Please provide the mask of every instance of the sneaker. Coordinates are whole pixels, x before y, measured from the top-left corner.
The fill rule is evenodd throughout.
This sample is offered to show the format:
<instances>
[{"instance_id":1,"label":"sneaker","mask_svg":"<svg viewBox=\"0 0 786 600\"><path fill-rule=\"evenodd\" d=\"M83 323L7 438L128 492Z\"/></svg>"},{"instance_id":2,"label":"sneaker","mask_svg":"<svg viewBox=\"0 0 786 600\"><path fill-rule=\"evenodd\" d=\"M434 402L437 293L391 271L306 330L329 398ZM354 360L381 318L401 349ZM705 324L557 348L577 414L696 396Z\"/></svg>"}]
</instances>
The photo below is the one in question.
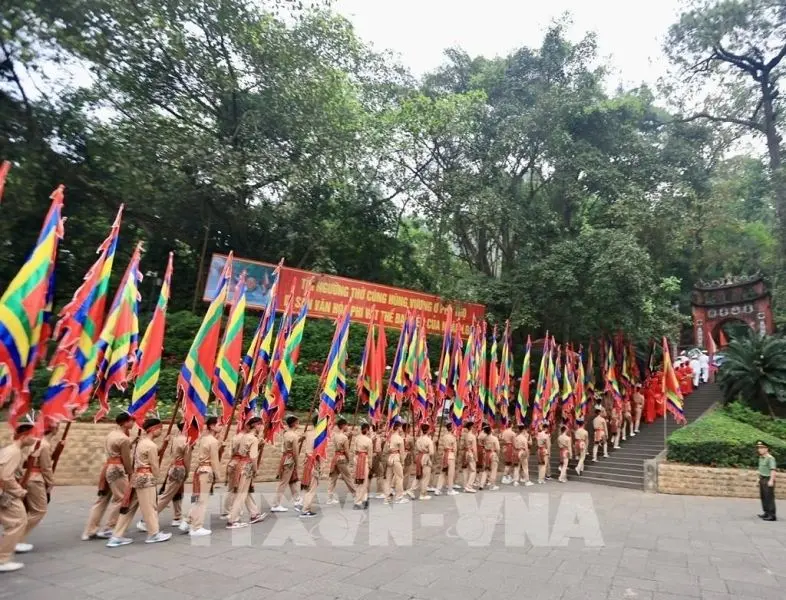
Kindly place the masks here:
<instances>
[{"instance_id":1,"label":"sneaker","mask_svg":"<svg viewBox=\"0 0 786 600\"><path fill-rule=\"evenodd\" d=\"M461 490L462 488L462 486L458 484L454 484L453 487L453 489L457 490Z\"/></svg>"},{"instance_id":2,"label":"sneaker","mask_svg":"<svg viewBox=\"0 0 786 600\"><path fill-rule=\"evenodd\" d=\"M284 507L280 505L276 505L271 508L271 512L278 513L288 512L288 508Z\"/></svg>"},{"instance_id":3,"label":"sneaker","mask_svg":"<svg viewBox=\"0 0 786 600\"><path fill-rule=\"evenodd\" d=\"M95 534L95 537L101 539L111 539L112 537L112 533L113 533L111 529L105 529L100 531Z\"/></svg>"},{"instance_id":4,"label":"sneaker","mask_svg":"<svg viewBox=\"0 0 786 600\"><path fill-rule=\"evenodd\" d=\"M639 429L635 429L634 432L634 434L637 433L641 432L640 431Z\"/></svg>"},{"instance_id":5,"label":"sneaker","mask_svg":"<svg viewBox=\"0 0 786 600\"><path fill-rule=\"evenodd\" d=\"M133 541L132 539L123 537L111 537L109 541L107 542L106 546L111 548L118 547L131 544Z\"/></svg>"},{"instance_id":6,"label":"sneaker","mask_svg":"<svg viewBox=\"0 0 786 600\"><path fill-rule=\"evenodd\" d=\"M96 538L97 537L95 534L91 535L86 534L82 534L80 538L82 542L83 541L89 541Z\"/></svg>"},{"instance_id":7,"label":"sneaker","mask_svg":"<svg viewBox=\"0 0 786 600\"><path fill-rule=\"evenodd\" d=\"M335 505L339 504L339 500L335 498L330 498L326 501L326 505Z\"/></svg>"},{"instance_id":8,"label":"sneaker","mask_svg":"<svg viewBox=\"0 0 786 600\"><path fill-rule=\"evenodd\" d=\"M190 526L185 520L181 521L178 527L181 532L184 533L189 533L190 527Z\"/></svg>"},{"instance_id":9,"label":"sneaker","mask_svg":"<svg viewBox=\"0 0 786 600\"><path fill-rule=\"evenodd\" d=\"M145 522L141 520L136 523L136 529L141 532L147 532L147 528L145 523L143 523Z\"/></svg>"},{"instance_id":10,"label":"sneaker","mask_svg":"<svg viewBox=\"0 0 786 600\"><path fill-rule=\"evenodd\" d=\"M226 529L239 529L244 528L248 526L248 523L240 522L241 521L237 521L233 522L228 522L226 525Z\"/></svg>"},{"instance_id":11,"label":"sneaker","mask_svg":"<svg viewBox=\"0 0 786 600\"><path fill-rule=\"evenodd\" d=\"M228 512L223 514L220 514L219 517L222 520L227 520L229 516Z\"/></svg>"},{"instance_id":12,"label":"sneaker","mask_svg":"<svg viewBox=\"0 0 786 600\"><path fill-rule=\"evenodd\" d=\"M299 498L293 501L293 505L296 509L297 510L301 510L303 506L303 498Z\"/></svg>"},{"instance_id":13,"label":"sneaker","mask_svg":"<svg viewBox=\"0 0 786 600\"><path fill-rule=\"evenodd\" d=\"M362 507L363 505L363 509L366 510L369 508L369 503L368 499L364 501Z\"/></svg>"},{"instance_id":14,"label":"sneaker","mask_svg":"<svg viewBox=\"0 0 786 600\"><path fill-rule=\"evenodd\" d=\"M603 458L607 458L609 457L608 453L604 453Z\"/></svg>"},{"instance_id":15,"label":"sneaker","mask_svg":"<svg viewBox=\"0 0 786 600\"><path fill-rule=\"evenodd\" d=\"M415 498L415 494L411 490L407 490L405 493L409 498L414 500Z\"/></svg>"},{"instance_id":16,"label":"sneaker","mask_svg":"<svg viewBox=\"0 0 786 600\"><path fill-rule=\"evenodd\" d=\"M353 504L353 510L363 510L363 503L359 503L361 504Z\"/></svg>"},{"instance_id":17,"label":"sneaker","mask_svg":"<svg viewBox=\"0 0 786 600\"><path fill-rule=\"evenodd\" d=\"M304 511L300 513L300 518L313 518L317 516L317 514L311 511Z\"/></svg>"},{"instance_id":18,"label":"sneaker","mask_svg":"<svg viewBox=\"0 0 786 600\"><path fill-rule=\"evenodd\" d=\"M477 490L473 488L471 488L465 487L463 491L466 493L477 493Z\"/></svg>"},{"instance_id":19,"label":"sneaker","mask_svg":"<svg viewBox=\"0 0 786 600\"><path fill-rule=\"evenodd\" d=\"M523 484L527 487L533 486L535 484L531 481L527 481Z\"/></svg>"},{"instance_id":20,"label":"sneaker","mask_svg":"<svg viewBox=\"0 0 786 600\"><path fill-rule=\"evenodd\" d=\"M519 487L520 486L520 482L518 481L514 481L512 485L515 487Z\"/></svg>"},{"instance_id":21,"label":"sneaker","mask_svg":"<svg viewBox=\"0 0 786 600\"><path fill-rule=\"evenodd\" d=\"M438 491L437 488L432 486L433 487L427 487L427 492L435 494Z\"/></svg>"},{"instance_id":22,"label":"sneaker","mask_svg":"<svg viewBox=\"0 0 786 600\"><path fill-rule=\"evenodd\" d=\"M402 496L402 497L395 500L395 503L398 504L405 504L410 502L409 498Z\"/></svg>"},{"instance_id":23,"label":"sneaker","mask_svg":"<svg viewBox=\"0 0 786 600\"><path fill-rule=\"evenodd\" d=\"M540 485L545 484L545 481L543 480L538 480L537 483L538 484Z\"/></svg>"},{"instance_id":24,"label":"sneaker","mask_svg":"<svg viewBox=\"0 0 786 600\"><path fill-rule=\"evenodd\" d=\"M192 537L201 537L208 536L212 534L212 531L204 528L198 528L200 529L193 530L189 532L189 536Z\"/></svg>"},{"instance_id":25,"label":"sneaker","mask_svg":"<svg viewBox=\"0 0 786 600\"><path fill-rule=\"evenodd\" d=\"M495 485L488 488L488 491L497 491L501 488L499 486Z\"/></svg>"},{"instance_id":26,"label":"sneaker","mask_svg":"<svg viewBox=\"0 0 786 600\"><path fill-rule=\"evenodd\" d=\"M263 521L266 517L268 513L261 513L251 517L249 521L249 525L259 523Z\"/></svg>"},{"instance_id":27,"label":"sneaker","mask_svg":"<svg viewBox=\"0 0 786 600\"><path fill-rule=\"evenodd\" d=\"M375 499L379 499L384 500L386 499L386 497L383 493L379 493L374 496Z\"/></svg>"},{"instance_id":28,"label":"sneaker","mask_svg":"<svg viewBox=\"0 0 786 600\"><path fill-rule=\"evenodd\" d=\"M503 476L501 480L501 483L506 485L512 483L512 479L508 476Z\"/></svg>"},{"instance_id":29,"label":"sneaker","mask_svg":"<svg viewBox=\"0 0 786 600\"><path fill-rule=\"evenodd\" d=\"M438 496L442 495L442 491L438 489L434 489L433 491L429 489L428 491L432 492L434 496Z\"/></svg>"},{"instance_id":30,"label":"sneaker","mask_svg":"<svg viewBox=\"0 0 786 600\"><path fill-rule=\"evenodd\" d=\"M23 568L25 564L18 562L9 561L4 563L0 563L0 572L11 572L19 570Z\"/></svg>"},{"instance_id":31,"label":"sneaker","mask_svg":"<svg viewBox=\"0 0 786 600\"><path fill-rule=\"evenodd\" d=\"M182 520L180 519L174 519L171 523L170 527L180 527Z\"/></svg>"},{"instance_id":32,"label":"sneaker","mask_svg":"<svg viewBox=\"0 0 786 600\"><path fill-rule=\"evenodd\" d=\"M171 539L172 535L171 533L165 533L159 531L159 532L147 538L144 542L149 544L156 543L165 542Z\"/></svg>"},{"instance_id":33,"label":"sneaker","mask_svg":"<svg viewBox=\"0 0 786 600\"><path fill-rule=\"evenodd\" d=\"M592 458L591 461L592 462L597 462L597 459L596 458Z\"/></svg>"},{"instance_id":34,"label":"sneaker","mask_svg":"<svg viewBox=\"0 0 786 600\"><path fill-rule=\"evenodd\" d=\"M17 543L15 546L15 553L19 554L30 553L33 549L33 545L28 543Z\"/></svg>"},{"instance_id":35,"label":"sneaker","mask_svg":"<svg viewBox=\"0 0 786 600\"><path fill-rule=\"evenodd\" d=\"M447 493L448 496L455 496L459 495L459 493L458 491L454 489L450 489Z\"/></svg>"},{"instance_id":36,"label":"sneaker","mask_svg":"<svg viewBox=\"0 0 786 600\"><path fill-rule=\"evenodd\" d=\"M629 435L631 435L631 437L635 437L636 433L637 432L633 432Z\"/></svg>"},{"instance_id":37,"label":"sneaker","mask_svg":"<svg viewBox=\"0 0 786 600\"><path fill-rule=\"evenodd\" d=\"M432 499L432 496L430 495L423 495L425 496L420 496L419 500L428 500Z\"/></svg>"}]
</instances>

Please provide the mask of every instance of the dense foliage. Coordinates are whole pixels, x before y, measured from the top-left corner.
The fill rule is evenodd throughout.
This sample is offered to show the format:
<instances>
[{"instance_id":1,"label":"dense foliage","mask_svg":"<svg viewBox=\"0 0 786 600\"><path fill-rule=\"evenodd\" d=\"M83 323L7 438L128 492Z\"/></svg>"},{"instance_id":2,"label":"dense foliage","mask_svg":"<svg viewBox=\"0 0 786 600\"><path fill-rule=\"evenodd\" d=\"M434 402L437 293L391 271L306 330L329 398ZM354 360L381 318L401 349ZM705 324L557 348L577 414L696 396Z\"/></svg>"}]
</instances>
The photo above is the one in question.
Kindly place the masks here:
<instances>
[{"instance_id":1,"label":"dense foliage","mask_svg":"<svg viewBox=\"0 0 786 600\"><path fill-rule=\"evenodd\" d=\"M57 304L62 305L77 286L120 203L127 205L117 264L122 265L138 239L145 240L144 271L161 272L170 249L176 252L171 311L200 311L205 259L215 250L273 262L283 256L290 265L484 302L496 322L511 318L519 347L527 334L551 333L577 342L620 329L640 340L677 332L695 279L761 270L777 284L781 196L771 147L765 157L735 155L737 131L724 129L729 120L666 111L667 101L646 87L610 91L592 35L571 42L563 22L553 23L539 44L496 58L474 57L457 48L446 50L444 64L418 82L389 56L375 52L323 1L305 8L286 0L127 0L60 0L56 2L9 0L0 16L0 157L14 161L2 207L0 288L14 275L35 237L49 192L59 181L67 184L67 230L57 271ZM674 51L682 45L697 55L712 50L715 35L773 42L779 31L763 7L746 21L738 11L766 3L752 0L696 1L672 31ZM199 316L171 314L167 335L167 369L174 369L184 356ZM726 103L759 114L766 108L749 88ZM304 356L326 354L328 343L312 353L306 346L328 339L313 320L308 325ZM153 308L155 276L142 284L145 309ZM364 332L350 335L350 357L359 357ZM677 85L670 100L687 99L696 86ZM780 62L768 70L774 103ZM778 129L779 112L761 127Z\"/></svg>"},{"instance_id":2,"label":"dense foliage","mask_svg":"<svg viewBox=\"0 0 786 600\"><path fill-rule=\"evenodd\" d=\"M733 402L726 405L723 410L728 416L742 423L745 423L780 439L786 441L786 419L770 417L750 408L739 402Z\"/></svg>"},{"instance_id":3,"label":"dense foliage","mask_svg":"<svg viewBox=\"0 0 786 600\"><path fill-rule=\"evenodd\" d=\"M670 435L667 444L667 454L670 461L719 467L757 467L758 459L755 445L758 440L764 440L769 446L771 452L779 464L786 458L786 441L762 431L752 426L734 419L722 411L714 411Z\"/></svg>"}]
</instances>

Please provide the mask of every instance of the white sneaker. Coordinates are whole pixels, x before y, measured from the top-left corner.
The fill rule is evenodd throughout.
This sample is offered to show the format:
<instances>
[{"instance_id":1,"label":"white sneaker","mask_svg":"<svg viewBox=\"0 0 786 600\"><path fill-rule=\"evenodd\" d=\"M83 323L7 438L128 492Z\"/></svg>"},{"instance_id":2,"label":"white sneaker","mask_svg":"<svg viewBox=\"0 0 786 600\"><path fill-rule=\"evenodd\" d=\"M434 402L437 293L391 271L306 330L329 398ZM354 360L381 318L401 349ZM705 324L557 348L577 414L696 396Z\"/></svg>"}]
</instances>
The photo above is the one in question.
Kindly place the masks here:
<instances>
[{"instance_id":1,"label":"white sneaker","mask_svg":"<svg viewBox=\"0 0 786 600\"><path fill-rule=\"evenodd\" d=\"M250 517L249 524L255 524L261 522L266 518L267 514L268 513L260 513L260 514Z\"/></svg>"},{"instance_id":2,"label":"white sneaker","mask_svg":"<svg viewBox=\"0 0 786 600\"><path fill-rule=\"evenodd\" d=\"M438 489L434 489L432 492L432 490L428 490L433 493L434 496L438 496L442 495L442 491Z\"/></svg>"},{"instance_id":3,"label":"white sneaker","mask_svg":"<svg viewBox=\"0 0 786 600\"><path fill-rule=\"evenodd\" d=\"M449 489L447 493L448 496L456 496L460 494L456 489Z\"/></svg>"},{"instance_id":4,"label":"white sneaker","mask_svg":"<svg viewBox=\"0 0 786 600\"><path fill-rule=\"evenodd\" d=\"M395 501L396 504L405 504L410 502L409 498L402 496L402 497L396 500Z\"/></svg>"},{"instance_id":5,"label":"white sneaker","mask_svg":"<svg viewBox=\"0 0 786 600\"><path fill-rule=\"evenodd\" d=\"M181 525L182 521L181 519L174 519L171 523L170 527L178 527Z\"/></svg>"},{"instance_id":6,"label":"white sneaker","mask_svg":"<svg viewBox=\"0 0 786 600\"><path fill-rule=\"evenodd\" d=\"M339 500L335 498L330 498L326 501L326 505L334 505L339 504Z\"/></svg>"},{"instance_id":7,"label":"white sneaker","mask_svg":"<svg viewBox=\"0 0 786 600\"><path fill-rule=\"evenodd\" d=\"M465 487L463 491L466 493L477 493L477 490L473 488L467 488Z\"/></svg>"},{"instance_id":8,"label":"white sneaker","mask_svg":"<svg viewBox=\"0 0 786 600\"><path fill-rule=\"evenodd\" d=\"M80 538L81 541L89 541L95 537L96 536L91 536L87 534L82 534Z\"/></svg>"},{"instance_id":9,"label":"white sneaker","mask_svg":"<svg viewBox=\"0 0 786 600\"><path fill-rule=\"evenodd\" d=\"M420 496L419 500L428 500L432 499L432 496L430 495L423 495L425 496Z\"/></svg>"},{"instance_id":10,"label":"white sneaker","mask_svg":"<svg viewBox=\"0 0 786 600\"><path fill-rule=\"evenodd\" d=\"M19 570L23 568L25 564L18 562L8 561L0 564L0 572L11 572Z\"/></svg>"},{"instance_id":11,"label":"white sneaker","mask_svg":"<svg viewBox=\"0 0 786 600\"><path fill-rule=\"evenodd\" d=\"M488 491L497 491L501 488L499 486L495 485L488 488Z\"/></svg>"},{"instance_id":12,"label":"white sneaker","mask_svg":"<svg viewBox=\"0 0 786 600\"><path fill-rule=\"evenodd\" d=\"M165 542L171 539L172 535L171 533L165 533L159 531L159 532L147 538L144 542L149 544L156 543Z\"/></svg>"},{"instance_id":13,"label":"white sneaker","mask_svg":"<svg viewBox=\"0 0 786 600\"><path fill-rule=\"evenodd\" d=\"M200 529L193 530L189 532L189 536L192 537L201 537L208 536L212 534L212 531L204 528L198 528Z\"/></svg>"},{"instance_id":14,"label":"white sneaker","mask_svg":"<svg viewBox=\"0 0 786 600\"><path fill-rule=\"evenodd\" d=\"M427 491L430 493L435 493L437 492L437 488L435 487L427 487Z\"/></svg>"},{"instance_id":15,"label":"white sneaker","mask_svg":"<svg viewBox=\"0 0 786 600\"><path fill-rule=\"evenodd\" d=\"M631 435L631 437L635 437L636 433L637 432L633 432L629 435Z\"/></svg>"},{"instance_id":16,"label":"white sneaker","mask_svg":"<svg viewBox=\"0 0 786 600\"><path fill-rule=\"evenodd\" d=\"M454 484L453 487L453 489L457 490L461 490L462 488L462 486L458 484Z\"/></svg>"},{"instance_id":17,"label":"white sneaker","mask_svg":"<svg viewBox=\"0 0 786 600\"><path fill-rule=\"evenodd\" d=\"M520 486L520 482L518 481L514 481L512 485L515 487L519 487Z\"/></svg>"},{"instance_id":18,"label":"white sneaker","mask_svg":"<svg viewBox=\"0 0 786 600\"><path fill-rule=\"evenodd\" d=\"M379 499L384 500L386 499L386 497L384 493L379 493L374 496L375 499Z\"/></svg>"},{"instance_id":19,"label":"white sneaker","mask_svg":"<svg viewBox=\"0 0 786 600\"><path fill-rule=\"evenodd\" d=\"M141 532L147 532L147 528L145 523L143 523L145 522L141 520L136 523L136 529Z\"/></svg>"},{"instance_id":20,"label":"white sneaker","mask_svg":"<svg viewBox=\"0 0 786 600\"><path fill-rule=\"evenodd\" d=\"M410 490L408 490L404 493L411 499L415 499L415 493Z\"/></svg>"},{"instance_id":21,"label":"white sneaker","mask_svg":"<svg viewBox=\"0 0 786 600\"><path fill-rule=\"evenodd\" d=\"M526 481L524 484L527 487L532 486L535 484L531 481Z\"/></svg>"},{"instance_id":22,"label":"white sneaker","mask_svg":"<svg viewBox=\"0 0 786 600\"><path fill-rule=\"evenodd\" d=\"M228 522L226 526L226 529L239 529L244 528L248 526L248 523L240 522L241 521L237 521L232 523Z\"/></svg>"},{"instance_id":23,"label":"white sneaker","mask_svg":"<svg viewBox=\"0 0 786 600\"><path fill-rule=\"evenodd\" d=\"M19 554L30 553L33 549L33 545L28 543L19 543L15 545L15 553Z\"/></svg>"},{"instance_id":24,"label":"white sneaker","mask_svg":"<svg viewBox=\"0 0 786 600\"><path fill-rule=\"evenodd\" d=\"M190 527L189 522L188 524L185 520L181 521L178 527L179 530L183 533L189 533Z\"/></svg>"},{"instance_id":25,"label":"white sneaker","mask_svg":"<svg viewBox=\"0 0 786 600\"><path fill-rule=\"evenodd\" d=\"M289 509L280 505L276 505L278 506L274 506L271 508L271 512L279 513L282 512L288 512Z\"/></svg>"},{"instance_id":26,"label":"white sneaker","mask_svg":"<svg viewBox=\"0 0 786 600\"><path fill-rule=\"evenodd\" d=\"M98 531L95 535L95 537L102 539L111 539L113 531L110 529L103 529L105 530Z\"/></svg>"},{"instance_id":27,"label":"white sneaker","mask_svg":"<svg viewBox=\"0 0 786 600\"><path fill-rule=\"evenodd\" d=\"M106 546L110 548L118 547L131 544L134 541L130 538L122 537L113 537L107 542Z\"/></svg>"}]
</instances>

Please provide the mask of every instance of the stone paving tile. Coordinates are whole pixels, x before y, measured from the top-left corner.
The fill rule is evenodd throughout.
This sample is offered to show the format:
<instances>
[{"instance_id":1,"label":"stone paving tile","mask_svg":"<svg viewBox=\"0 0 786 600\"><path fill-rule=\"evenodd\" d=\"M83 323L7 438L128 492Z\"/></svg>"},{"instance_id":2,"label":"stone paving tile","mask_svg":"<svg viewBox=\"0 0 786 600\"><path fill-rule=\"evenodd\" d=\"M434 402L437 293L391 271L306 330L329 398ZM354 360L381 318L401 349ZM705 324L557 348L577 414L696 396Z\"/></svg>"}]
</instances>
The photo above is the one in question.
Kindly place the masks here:
<instances>
[{"instance_id":1,"label":"stone paving tile","mask_svg":"<svg viewBox=\"0 0 786 600\"><path fill-rule=\"evenodd\" d=\"M22 558L27 568L17 573L0 575L0 600L97 600L224 598L231 600L441 600L494 600L511 596L552 600L745 600L784 600L786 576L781 575L786 559L786 525L761 523L755 516L758 504L752 500L662 496L572 482L566 486L541 486L536 493L504 487L502 493L441 499L392 508L375 506L370 514L330 507L321 517L304 523L294 512L273 516L252 527L229 533L217 517L219 497L211 499L211 523L215 535L197 540L176 533L166 544L146 545L143 536L133 531L134 545L109 550L102 541L78 541L94 492L92 488L58 488L50 514L32 536L36 551ZM557 547L549 545L558 507L579 501L584 505L590 497L600 526L601 545L588 545L578 536ZM514 507L549 504L548 522L532 521L532 512L519 518L513 532L506 527L504 507L493 524L474 517L468 506L486 515L507 503L509 497ZM368 522L375 515L386 522ZM540 524L546 525L545 533L537 534ZM413 545L400 545L409 538Z\"/></svg>"}]
</instances>

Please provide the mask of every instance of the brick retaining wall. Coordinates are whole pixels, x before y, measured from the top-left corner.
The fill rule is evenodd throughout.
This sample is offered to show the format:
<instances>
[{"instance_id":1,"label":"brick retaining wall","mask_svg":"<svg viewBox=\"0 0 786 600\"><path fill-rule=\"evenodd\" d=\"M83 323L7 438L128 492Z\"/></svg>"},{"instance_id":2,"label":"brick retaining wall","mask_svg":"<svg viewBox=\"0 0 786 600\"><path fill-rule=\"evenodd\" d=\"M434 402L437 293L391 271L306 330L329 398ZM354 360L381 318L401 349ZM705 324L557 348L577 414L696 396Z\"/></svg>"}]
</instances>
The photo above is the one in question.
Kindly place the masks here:
<instances>
[{"instance_id":1,"label":"brick retaining wall","mask_svg":"<svg viewBox=\"0 0 786 600\"><path fill-rule=\"evenodd\" d=\"M666 462L661 462L658 466L658 492L668 494L733 497L744 498L759 498L758 473L752 469L717 468L702 466L697 466ZM786 499L786 485L779 483L776 487L776 497L780 499Z\"/></svg>"}]
</instances>

